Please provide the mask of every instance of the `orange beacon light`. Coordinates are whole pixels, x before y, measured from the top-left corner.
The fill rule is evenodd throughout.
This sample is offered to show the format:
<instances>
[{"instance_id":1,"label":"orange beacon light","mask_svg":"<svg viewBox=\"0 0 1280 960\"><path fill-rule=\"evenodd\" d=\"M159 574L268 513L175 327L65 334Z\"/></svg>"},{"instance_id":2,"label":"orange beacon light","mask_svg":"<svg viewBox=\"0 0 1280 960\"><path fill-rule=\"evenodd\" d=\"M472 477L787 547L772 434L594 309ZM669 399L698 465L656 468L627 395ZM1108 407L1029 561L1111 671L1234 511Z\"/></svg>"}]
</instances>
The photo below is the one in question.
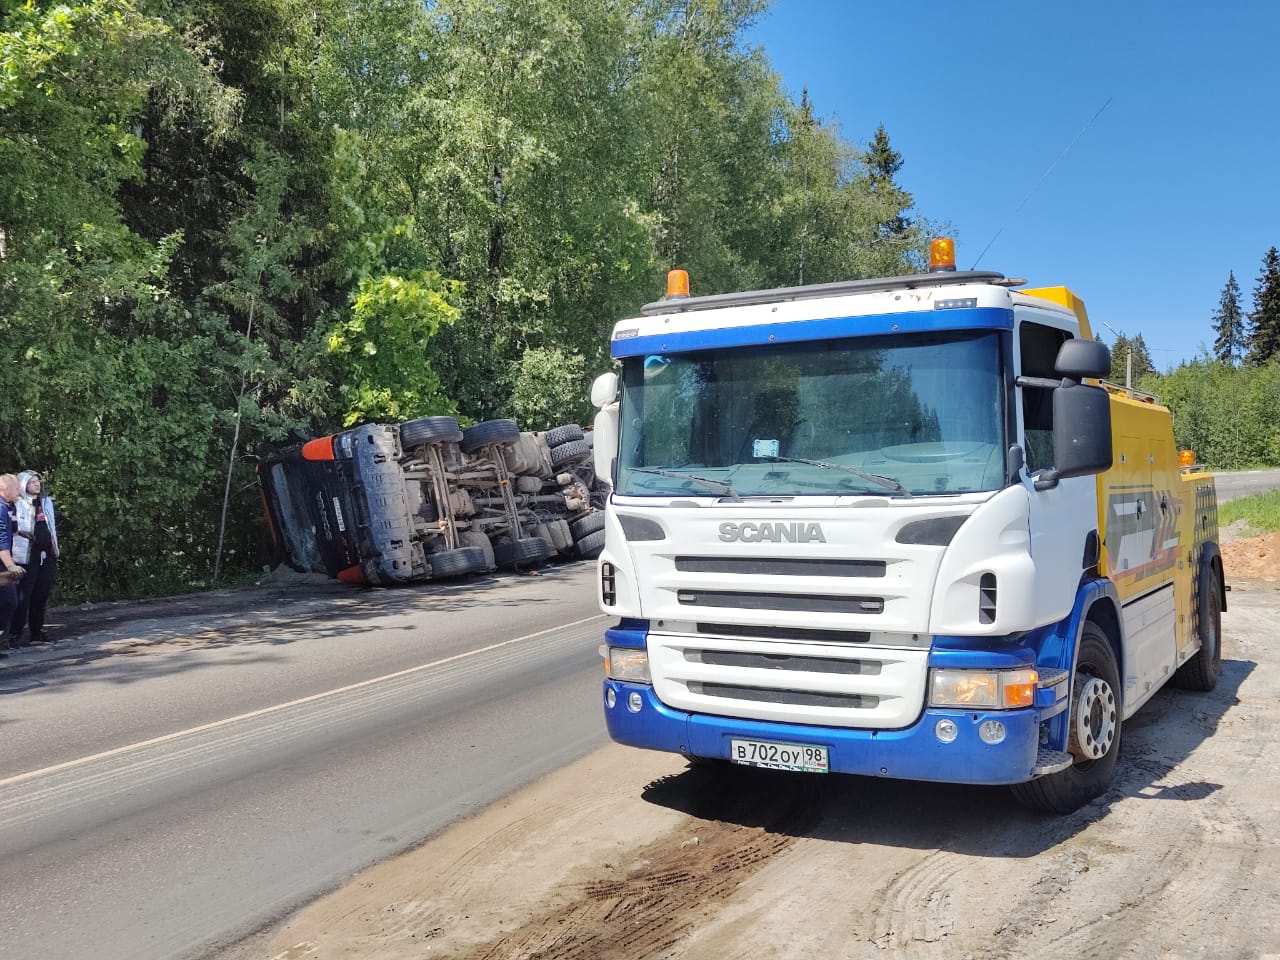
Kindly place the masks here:
<instances>
[{"instance_id":1,"label":"orange beacon light","mask_svg":"<svg viewBox=\"0 0 1280 960\"><path fill-rule=\"evenodd\" d=\"M666 295L668 299L677 298L686 298L690 296L690 283L688 271L681 269L673 269L668 272L667 279L667 291Z\"/></svg>"},{"instance_id":2,"label":"orange beacon light","mask_svg":"<svg viewBox=\"0 0 1280 960\"><path fill-rule=\"evenodd\" d=\"M932 240L930 244L929 272L948 272L956 270L955 248L954 239L942 237Z\"/></svg>"}]
</instances>

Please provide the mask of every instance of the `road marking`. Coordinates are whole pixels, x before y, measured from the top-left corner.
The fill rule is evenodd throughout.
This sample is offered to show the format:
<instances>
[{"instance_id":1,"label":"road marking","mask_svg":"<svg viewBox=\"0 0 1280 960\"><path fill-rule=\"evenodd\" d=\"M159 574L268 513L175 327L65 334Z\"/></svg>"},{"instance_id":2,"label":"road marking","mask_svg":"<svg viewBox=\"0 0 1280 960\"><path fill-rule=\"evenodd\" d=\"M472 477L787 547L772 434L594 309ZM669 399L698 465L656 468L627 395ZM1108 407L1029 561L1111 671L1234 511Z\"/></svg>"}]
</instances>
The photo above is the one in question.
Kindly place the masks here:
<instances>
[{"instance_id":1,"label":"road marking","mask_svg":"<svg viewBox=\"0 0 1280 960\"><path fill-rule=\"evenodd\" d=\"M116 748L51 766L0 779L0 788L90 763L99 760L124 754L243 721L260 717L298 706L318 701L455 662L606 618L604 614L597 614L586 618L420 665L279 704Z\"/></svg>"}]
</instances>

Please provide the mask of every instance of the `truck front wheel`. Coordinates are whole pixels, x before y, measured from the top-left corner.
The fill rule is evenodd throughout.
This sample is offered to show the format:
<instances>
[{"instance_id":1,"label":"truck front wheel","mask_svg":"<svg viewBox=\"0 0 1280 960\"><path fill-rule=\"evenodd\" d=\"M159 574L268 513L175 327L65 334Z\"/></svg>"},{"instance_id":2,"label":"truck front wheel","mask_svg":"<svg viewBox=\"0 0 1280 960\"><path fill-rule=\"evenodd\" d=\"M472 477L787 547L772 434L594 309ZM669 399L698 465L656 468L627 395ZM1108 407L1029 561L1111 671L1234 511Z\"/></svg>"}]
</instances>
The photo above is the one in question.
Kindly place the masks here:
<instances>
[{"instance_id":1,"label":"truck front wheel","mask_svg":"<svg viewBox=\"0 0 1280 960\"><path fill-rule=\"evenodd\" d=\"M1014 796L1027 807L1054 813L1071 813L1102 794L1111 781L1120 748L1122 717L1119 671L1111 645L1102 629L1094 622L1086 622L1082 634L1068 719L1070 726L1069 751L1073 759L1071 767L1013 787Z\"/></svg>"}]
</instances>

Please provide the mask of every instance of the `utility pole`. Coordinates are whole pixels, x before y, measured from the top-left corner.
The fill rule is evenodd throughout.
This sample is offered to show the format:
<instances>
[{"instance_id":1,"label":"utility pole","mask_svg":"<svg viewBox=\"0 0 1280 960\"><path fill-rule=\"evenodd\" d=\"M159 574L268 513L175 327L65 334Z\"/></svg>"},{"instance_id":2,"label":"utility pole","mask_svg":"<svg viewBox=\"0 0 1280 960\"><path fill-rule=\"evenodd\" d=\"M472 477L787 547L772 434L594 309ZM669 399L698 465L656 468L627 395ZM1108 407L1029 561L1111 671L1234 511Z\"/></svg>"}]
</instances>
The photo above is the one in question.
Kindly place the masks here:
<instances>
[{"instance_id":1,"label":"utility pole","mask_svg":"<svg viewBox=\"0 0 1280 960\"><path fill-rule=\"evenodd\" d=\"M1125 388L1131 390L1132 388L1132 373L1133 351L1131 341L1127 349L1126 360L1126 373ZM1104 326L1111 331L1117 340L1122 336L1114 327L1104 321L1099 321Z\"/></svg>"}]
</instances>

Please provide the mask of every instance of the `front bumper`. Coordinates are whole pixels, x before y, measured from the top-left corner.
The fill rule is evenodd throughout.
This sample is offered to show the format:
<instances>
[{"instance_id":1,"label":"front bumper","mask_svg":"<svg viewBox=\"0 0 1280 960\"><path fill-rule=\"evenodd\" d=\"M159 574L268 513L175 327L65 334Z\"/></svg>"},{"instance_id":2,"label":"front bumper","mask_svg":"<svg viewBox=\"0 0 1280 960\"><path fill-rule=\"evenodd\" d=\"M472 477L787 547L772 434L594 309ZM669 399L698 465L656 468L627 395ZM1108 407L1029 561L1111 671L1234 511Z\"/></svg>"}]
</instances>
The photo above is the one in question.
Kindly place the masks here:
<instances>
[{"instance_id":1,"label":"front bumper","mask_svg":"<svg viewBox=\"0 0 1280 960\"><path fill-rule=\"evenodd\" d=\"M927 781L992 785L1029 781L1037 758L1041 712L1034 707L1017 710L963 710L927 708L915 725L899 730L866 730L767 722L691 713L668 707L656 698L652 686L605 680L605 719L612 739L623 744L699 757L729 759L731 737L782 743L827 746L831 772ZM988 744L979 737L978 729L985 720L1000 720L1008 732L999 744ZM952 742L943 743L934 732L937 722L945 718L954 721L959 733ZM629 703L632 693L639 694L640 709L634 711ZM609 707L609 690L613 691L614 706Z\"/></svg>"}]
</instances>

